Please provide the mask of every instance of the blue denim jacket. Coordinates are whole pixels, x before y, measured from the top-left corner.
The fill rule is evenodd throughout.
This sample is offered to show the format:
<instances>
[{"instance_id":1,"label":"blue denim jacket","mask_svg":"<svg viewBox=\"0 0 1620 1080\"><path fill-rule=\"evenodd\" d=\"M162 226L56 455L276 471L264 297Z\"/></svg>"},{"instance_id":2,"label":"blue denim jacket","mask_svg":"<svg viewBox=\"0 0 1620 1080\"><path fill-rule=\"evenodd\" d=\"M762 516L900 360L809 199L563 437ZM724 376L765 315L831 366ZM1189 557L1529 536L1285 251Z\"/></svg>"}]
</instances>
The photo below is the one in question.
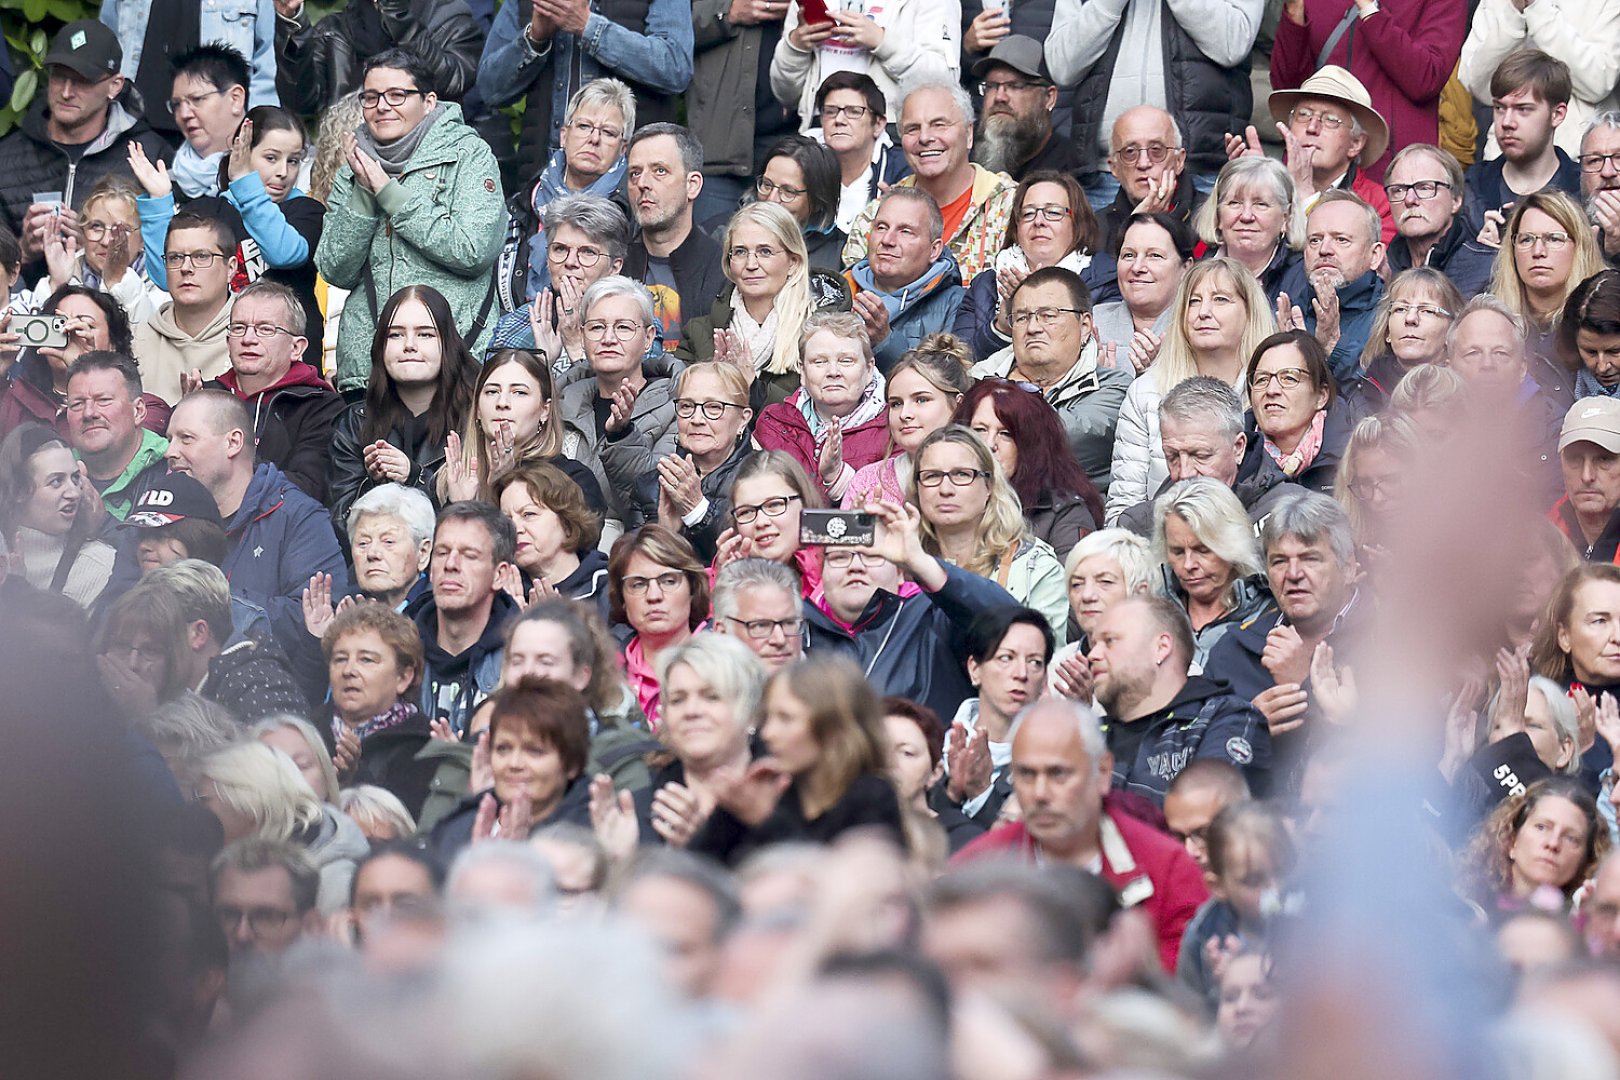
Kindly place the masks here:
<instances>
[{"instance_id":1,"label":"blue denim jacket","mask_svg":"<svg viewBox=\"0 0 1620 1080\"><path fill-rule=\"evenodd\" d=\"M685 90L693 74L694 34L689 0L651 0L646 19L646 34L636 33L612 22L594 9L581 36L559 31L541 51L533 49L524 35L519 2L504 2L497 12L479 64L476 87L486 102L497 108L519 100L543 74L552 80L552 112L548 142L549 150L557 149L571 91L598 77L625 77L671 95ZM577 86L569 86L577 49L582 49Z\"/></svg>"},{"instance_id":2,"label":"blue denim jacket","mask_svg":"<svg viewBox=\"0 0 1620 1080\"><path fill-rule=\"evenodd\" d=\"M251 77L249 91L250 107L280 104L275 84L276 64L274 49L276 15L273 0L199 0L201 5L199 42L222 42L238 50L249 62ZM103 0L99 19L115 31L123 50L122 75L132 79L139 68L151 5L150 0ZM161 108L161 102L148 102L147 109Z\"/></svg>"}]
</instances>

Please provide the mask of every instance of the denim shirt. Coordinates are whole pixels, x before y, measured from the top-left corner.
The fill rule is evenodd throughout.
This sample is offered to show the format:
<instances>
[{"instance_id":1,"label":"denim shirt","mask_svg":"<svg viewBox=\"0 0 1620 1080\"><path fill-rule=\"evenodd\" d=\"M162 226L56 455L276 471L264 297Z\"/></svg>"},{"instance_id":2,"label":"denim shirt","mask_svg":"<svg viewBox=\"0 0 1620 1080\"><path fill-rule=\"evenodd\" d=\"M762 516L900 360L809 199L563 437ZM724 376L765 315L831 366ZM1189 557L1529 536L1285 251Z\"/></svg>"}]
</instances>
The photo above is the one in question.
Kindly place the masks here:
<instances>
[{"instance_id":1,"label":"denim shirt","mask_svg":"<svg viewBox=\"0 0 1620 1080\"><path fill-rule=\"evenodd\" d=\"M552 112L547 149L560 148L560 135L571 91L598 77L622 77L672 95L685 90L693 74L694 35L690 4L669 0L651 0L646 19L646 34L637 33L613 23L593 9L582 36L559 31L537 52L525 37L526 23L520 22L521 3L507 1L498 10L479 65L476 88L489 104L498 108L516 101L545 73L552 79ZM577 49L582 49L577 86L569 86Z\"/></svg>"},{"instance_id":2,"label":"denim shirt","mask_svg":"<svg viewBox=\"0 0 1620 1080\"><path fill-rule=\"evenodd\" d=\"M249 107L280 104L275 82L277 69L274 49L276 15L273 0L199 0L201 5L199 42L224 42L248 59L250 70ZM150 0L105 0L101 7L100 20L116 32L123 51L121 74L133 80L140 64L151 5ZM148 102L148 109L160 107L161 103Z\"/></svg>"}]
</instances>

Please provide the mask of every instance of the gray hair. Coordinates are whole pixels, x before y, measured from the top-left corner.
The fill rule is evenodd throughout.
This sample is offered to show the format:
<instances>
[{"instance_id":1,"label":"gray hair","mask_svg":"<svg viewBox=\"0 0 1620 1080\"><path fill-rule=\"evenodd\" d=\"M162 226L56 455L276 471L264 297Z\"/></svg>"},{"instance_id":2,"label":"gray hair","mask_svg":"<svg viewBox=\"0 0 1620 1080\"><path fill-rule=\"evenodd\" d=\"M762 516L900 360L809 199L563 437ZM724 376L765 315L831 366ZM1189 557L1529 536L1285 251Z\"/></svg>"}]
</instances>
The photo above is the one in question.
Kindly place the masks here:
<instances>
[{"instance_id":1,"label":"gray hair","mask_svg":"<svg viewBox=\"0 0 1620 1080\"><path fill-rule=\"evenodd\" d=\"M1263 550L1268 553L1282 538L1293 537L1308 545L1324 540L1340 562L1347 564L1354 560L1355 548L1352 526L1344 508L1330 496L1316 492L1303 491L1287 495L1278 501L1263 525L1261 539Z\"/></svg>"},{"instance_id":2,"label":"gray hair","mask_svg":"<svg viewBox=\"0 0 1620 1080\"><path fill-rule=\"evenodd\" d=\"M1183 422L1206 421L1219 425L1219 431L1229 442L1244 432L1244 406L1236 391L1224 380L1210 376L1195 376L1177 384L1160 399L1159 412L1161 420L1168 418Z\"/></svg>"},{"instance_id":3,"label":"gray hair","mask_svg":"<svg viewBox=\"0 0 1620 1080\"><path fill-rule=\"evenodd\" d=\"M305 914L315 908L319 894L320 871L308 853L302 848L288 841L254 836L240 839L224 847L210 865L210 892L216 892L219 879L226 870L233 870L242 873L252 873L278 867L286 871L291 881L295 907L300 914Z\"/></svg>"},{"instance_id":4,"label":"gray hair","mask_svg":"<svg viewBox=\"0 0 1620 1080\"><path fill-rule=\"evenodd\" d=\"M628 86L619 80L612 78L597 78L588 82L575 93L568 103L564 123L571 123L577 111L585 106L606 105L617 109L621 114L623 130L626 136L635 131L636 121L636 107L634 95Z\"/></svg>"},{"instance_id":5,"label":"gray hair","mask_svg":"<svg viewBox=\"0 0 1620 1080\"><path fill-rule=\"evenodd\" d=\"M419 490L396 483L388 483L373 488L363 494L352 504L346 520L346 531L351 543L359 523L367 515L390 516L398 518L407 526L413 544L418 545L431 540L435 532L436 516L431 500Z\"/></svg>"},{"instance_id":6,"label":"gray hair","mask_svg":"<svg viewBox=\"0 0 1620 1080\"><path fill-rule=\"evenodd\" d=\"M188 757L210 753L232 744L239 737L240 727L227 709L187 689L175 698L159 705L156 710L134 721L133 728L159 747L174 746L182 757Z\"/></svg>"},{"instance_id":7,"label":"gray hair","mask_svg":"<svg viewBox=\"0 0 1620 1080\"><path fill-rule=\"evenodd\" d=\"M1177 482L1155 501L1153 508L1155 556L1168 567L1170 561L1166 536L1166 518L1173 514L1182 520L1211 552L1232 566L1236 577L1227 590L1226 601L1231 604L1241 578L1262 572L1263 566L1248 515L1241 502L1229 487L1210 477L1194 476Z\"/></svg>"},{"instance_id":8,"label":"gray hair","mask_svg":"<svg viewBox=\"0 0 1620 1080\"><path fill-rule=\"evenodd\" d=\"M1075 724L1085 752L1095 762L1108 751L1106 739L1101 728L1099 715L1092 706L1065 697L1048 696L1031 703L1020 710L1009 730L1008 741L1012 741L1025 720L1037 711L1048 710L1061 711Z\"/></svg>"},{"instance_id":9,"label":"gray hair","mask_svg":"<svg viewBox=\"0 0 1620 1080\"><path fill-rule=\"evenodd\" d=\"M417 825L401 800L393 792L375 785L357 785L340 791L338 803L340 809L365 830L365 823L390 825L398 838L408 838L417 831Z\"/></svg>"},{"instance_id":10,"label":"gray hair","mask_svg":"<svg viewBox=\"0 0 1620 1080\"><path fill-rule=\"evenodd\" d=\"M291 713L271 714L254 724L249 730L250 737L261 741L264 734L287 728L296 731L308 746L316 761L322 775L325 791L315 793L329 803L337 800L341 786L331 756L321 736L310 722Z\"/></svg>"},{"instance_id":11,"label":"gray hair","mask_svg":"<svg viewBox=\"0 0 1620 1080\"><path fill-rule=\"evenodd\" d=\"M639 849L616 880L613 891L616 903L635 884L649 879L664 878L682 883L703 893L713 905L716 915L714 941L723 941L742 918L742 904L736 880L718 864L685 850L666 847L644 847Z\"/></svg>"},{"instance_id":12,"label":"gray hair","mask_svg":"<svg viewBox=\"0 0 1620 1080\"><path fill-rule=\"evenodd\" d=\"M604 247L608 258L622 262L627 255L630 242L630 224L624 213L617 204L602 196L582 193L559 196L547 204L542 214L544 233L553 237L560 226L569 225L579 230ZM616 82L616 80L597 80L605 82Z\"/></svg>"},{"instance_id":13,"label":"gray hair","mask_svg":"<svg viewBox=\"0 0 1620 1080\"><path fill-rule=\"evenodd\" d=\"M704 150L702 144L688 128L672 123L653 123L645 126L636 131L627 144L626 155L643 141L660 136L668 136L674 139L677 145L683 171L687 174L703 172Z\"/></svg>"},{"instance_id":14,"label":"gray hair","mask_svg":"<svg viewBox=\"0 0 1620 1080\"><path fill-rule=\"evenodd\" d=\"M1330 189L1319 196L1308 216L1313 216L1324 207L1337 203L1353 204L1362 211L1369 243L1378 243L1381 238L1382 220L1377 210L1355 193L1344 189Z\"/></svg>"},{"instance_id":15,"label":"gray hair","mask_svg":"<svg viewBox=\"0 0 1620 1080\"><path fill-rule=\"evenodd\" d=\"M1457 198L1462 198L1466 195L1464 173L1456 158L1449 152L1436 145L1424 143L1411 143L1402 148L1391 158L1386 170L1386 175L1409 157L1425 156L1437 163L1445 174L1445 179L1450 186L1451 194ZM1620 121L1620 113L1612 114ZM1619 121L1615 126L1620 127Z\"/></svg>"},{"instance_id":16,"label":"gray hair","mask_svg":"<svg viewBox=\"0 0 1620 1080\"><path fill-rule=\"evenodd\" d=\"M605 847L592 829L572 821L559 821L539 829L529 837L529 844L538 850L550 860L550 856L541 846L546 842L581 849L589 856L592 866L588 889L592 893L599 892L606 882L609 866L609 857Z\"/></svg>"},{"instance_id":17,"label":"gray hair","mask_svg":"<svg viewBox=\"0 0 1620 1080\"><path fill-rule=\"evenodd\" d=\"M924 206L928 222L930 242L944 239L944 224L941 209L932 195L919 187L908 185L892 187L878 198L878 208L879 213L884 204L891 201L917 202Z\"/></svg>"},{"instance_id":18,"label":"gray hair","mask_svg":"<svg viewBox=\"0 0 1620 1080\"><path fill-rule=\"evenodd\" d=\"M762 661L746 644L729 634L705 633L693 635L681 644L660 653L655 664L659 685L667 687L670 672L678 665L685 665L716 691L722 701L730 703L739 729L746 729L759 707L767 674Z\"/></svg>"},{"instance_id":19,"label":"gray hair","mask_svg":"<svg viewBox=\"0 0 1620 1080\"><path fill-rule=\"evenodd\" d=\"M899 112L903 115L905 103L914 94L928 90L939 90L948 94L956 105L965 124L971 129L975 122L976 112L971 97L959 81L938 75L926 75L907 81L901 88L901 104Z\"/></svg>"},{"instance_id":20,"label":"gray hair","mask_svg":"<svg viewBox=\"0 0 1620 1080\"><path fill-rule=\"evenodd\" d=\"M1457 314L1447 331L1446 340L1446 352L1448 356L1453 352L1460 328L1467 317L1478 312L1492 312L1506 319L1512 325L1514 341L1522 353L1528 350L1529 325L1524 318L1509 307L1496 295L1488 292L1478 294L1469 300Z\"/></svg>"},{"instance_id":21,"label":"gray hair","mask_svg":"<svg viewBox=\"0 0 1620 1080\"><path fill-rule=\"evenodd\" d=\"M1282 237L1289 248L1297 251L1303 247L1305 230L1305 212L1292 178L1283 162L1267 157L1245 156L1227 162L1219 172L1214 189L1194 218L1194 230L1207 245L1218 246L1221 242L1218 231L1218 215L1220 205L1238 192L1257 188L1267 193L1287 210L1287 218Z\"/></svg>"},{"instance_id":22,"label":"gray hair","mask_svg":"<svg viewBox=\"0 0 1620 1080\"><path fill-rule=\"evenodd\" d=\"M281 304L290 329L298 336L308 337L308 318L303 302L296 292L281 282L262 278L244 287L236 296L233 306L246 298L259 297L271 299Z\"/></svg>"},{"instance_id":23,"label":"gray hair","mask_svg":"<svg viewBox=\"0 0 1620 1080\"><path fill-rule=\"evenodd\" d=\"M1065 584L1082 561L1099 556L1110 558L1120 566L1128 593L1133 595L1146 592L1152 586L1155 567L1148 541L1126 529L1114 527L1097 530L1081 538L1070 551L1064 566Z\"/></svg>"},{"instance_id":24,"label":"gray hair","mask_svg":"<svg viewBox=\"0 0 1620 1080\"><path fill-rule=\"evenodd\" d=\"M233 630L231 611L232 605L229 581L220 568L202 560L188 558L148 571L143 580L164 587L174 595L187 622L202 620L207 623L214 638L223 645Z\"/></svg>"},{"instance_id":25,"label":"gray hair","mask_svg":"<svg viewBox=\"0 0 1620 1080\"><path fill-rule=\"evenodd\" d=\"M501 867L531 885L535 914L544 914L550 911L556 890L555 874L550 859L523 841L491 839L467 846L457 854L448 871L444 894L453 901L460 881L470 872L481 867Z\"/></svg>"},{"instance_id":26,"label":"gray hair","mask_svg":"<svg viewBox=\"0 0 1620 1080\"><path fill-rule=\"evenodd\" d=\"M1579 773L1581 767L1580 734L1578 720L1573 701L1558 683L1541 675L1532 675L1529 680L1528 689L1541 695L1548 707L1561 743L1568 742L1575 748L1561 771L1567 774Z\"/></svg>"},{"instance_id":27,"label":"gray hair","mask_svg":"<svg viewBox=\"0 0 1620 1080\"><path fill-rule=\"evenodd\" d=\"M637 302L644 326L653 326L655 319L655 307L653 299L645 286L622 275L609 275L598 280L587 287L580 304L581 323L588 317L591 309L598 300L619 296L629 296Z\"/></svg>"},{"instance_id":28,"label":"gray hair","mask_svg":"<svg viewBox=\"0 0 1620 1080\"><path fill-rule=\"evenodd\" d=\"M1584 149L1585 139L1598 130L1607 129L1620 129L1620 110L1606 110L1596 114L1584 128L1582 138L1582 148Z\"/></svg>"},{"instance_id":29,"label":"gray hair","mask_svg":"<svg viewBox=\"0 0 1620 1080\"><path fill-rule=\"evenodd\" d=\"M757 556L729 562L716 575L711 595L711 607L716 620L737 617L739 595L745 591L757 588L775 587L796 599L801 595L802 585L799 574L790 566Z\"/></svg>"}]
</instances>

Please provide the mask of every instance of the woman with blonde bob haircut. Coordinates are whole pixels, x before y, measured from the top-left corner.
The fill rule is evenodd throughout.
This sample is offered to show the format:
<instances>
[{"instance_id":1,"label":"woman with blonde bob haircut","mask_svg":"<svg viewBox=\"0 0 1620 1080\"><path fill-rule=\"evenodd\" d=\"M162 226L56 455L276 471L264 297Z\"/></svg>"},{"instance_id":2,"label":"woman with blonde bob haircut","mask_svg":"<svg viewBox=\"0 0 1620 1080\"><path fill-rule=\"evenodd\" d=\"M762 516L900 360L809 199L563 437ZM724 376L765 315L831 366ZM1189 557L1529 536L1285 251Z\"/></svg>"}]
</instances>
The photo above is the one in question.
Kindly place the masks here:
<instances>
[{"instance_id":1,"label":"woman with blonde bob haircut","mask_svg":"<svg viewBox=\"0 0 1620 1080\"><path fill-rule=\"evenodd\" d=\"M1063 586L1062 565L1050 545L1031 535L1021 504L998 459L973 430L954 423L933 433L920 445L906 495L921 514L921 540L925 551L980 576L994 580L1010 593L1017 604L1040 610L1050 623L1059 645L1066 641L1068 608Z\"/></svg>"},{"instance_id":2,"label":"woman with blonde bob haircut","mask_svg":"<svg viewBox=\"0 0 1620 1080\"><path fill-rule=\"evenodd\" d=\"M1531 375L1537 375L1538 358L1558 356L1557 330L1567 300L1583 281L1608 267L1582 207L1570 196L1558 191L1542 191L1519 198L1502 231L1502 242L1496 258L1489 291L1530 326ZM1573 371L1560 365L1564 386L1570 387L1565 404L1573 404Z\"/></svg>"},{"instance_id":3,"label":"woman with blonde bob haircut","mask_svg":"<svg viewBox=\"0 0 1620 1080\"><path fill-rule=\"evenodd\" d=\"M838 653L807 658L776 673L766 685L760 734L769 756L741 772L733 770L717 792L717 808L688 847L732 865L763 845L798 840L828 844L847 831L871 826L886 831L896 843L904 842L899 801L887 773L887 737L881 700L854 661Z\"/></svg>"},{"instance_id":4,"label":"woman with blonde bob haircut","mask_svg":"<svg viewBox=\"0 0 1620 1080\"><path fill-rule=\"evenodd\" d=\"M1421 436L1413 421L1398 413L1391 413L1363 418L1353 430L1344 452L1336 479L1333 495L1344 508L1350 521L1358 552L1358 560L1364 568L1376 566L1398 509L1401 482L1419 460Z\"/></svg>"},{"instance_id":5,"label":"woman with blonde bob haircut","mask_svg":"<svg viewBox=\"0 0 1620 1080\"><path fill-rule=\"evenodd\" d=\"M1416 266L1400 273L1391 281L1377 307L1359 363L1366 376L1387 398L1406 374L1420 366L1444 363L1447 333L1463 307L1464 299L1454 283L1441 271L1429 266Z\"/></svg>"},{"instance_id":6,"label":"woman with blonde bob haircut","mask_svg":"<svg viewBox=\"0 0 1620 1080\"><path fill-rule=\"evenodd\" d=\"M1133 381L1119 413L1105 512L1106 521L1112 524L1125 509L1146 500L1168 477L1159 434L1159 401L1175 386L1196 375L1220 378L1244 397L1244 372L1259 343L1276 331L1275 314L1253 273L1234 258L1218 256L1199 262L1184 275L1170 309L1174 313L1152 365Z\"/></svg>"},{"instance_id":7,"label":"woman with blonde bob haircut","mask_svg":"<svg viewBox=\"0 0 1620 1080\"><path fill-rule=\"evenodd\" d=\"M1154 552L1160 564L1159 592L1185 609L1192 626L1195 646L1194 663L1201 669L1213 648L1230 628L1271 607L1272 598L1252 524L1240 500L1226 485L1212 478L1197 476L1178 482L1154 503Z\"/></svg>"}]
</instances>

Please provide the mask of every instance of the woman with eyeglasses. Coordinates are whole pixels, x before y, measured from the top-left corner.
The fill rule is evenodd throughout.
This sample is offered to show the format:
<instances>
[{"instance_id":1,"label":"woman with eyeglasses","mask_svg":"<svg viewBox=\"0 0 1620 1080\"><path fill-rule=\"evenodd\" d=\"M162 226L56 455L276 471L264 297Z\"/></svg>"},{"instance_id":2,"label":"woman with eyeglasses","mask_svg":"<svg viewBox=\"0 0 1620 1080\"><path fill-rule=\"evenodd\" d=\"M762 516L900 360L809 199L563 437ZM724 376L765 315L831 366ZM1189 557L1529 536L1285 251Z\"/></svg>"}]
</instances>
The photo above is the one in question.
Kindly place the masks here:
<instances>
[{"instance_id":1,"label":"woman with eyeglasses","mask_svg":"<svg viewBox=\"0 0 1620 1080\"><path fill-rule=\"evenodd\" d=\"M1101 230L1078 181L1070 175L1044 169L1026 176L1015 191L1011 212L1012 229L1007 230L1002 250L996 254L994 268L975 275L956 316L953 332L969 344L980 361L1012 344L1011 307L1013 292L1030 272L1057 264L1081 276L1093 293L1093 301L1116 299L1111 260L1107 260L1107 273L1100 273L1103 263L1093 270L1093 257L1101 240Z\"/></svg>"},{"instance_id":2,"label":"woman with eyeglasses","mask_svg":"<svg viewBox=\"0 0 1620 1080\"><path fill-rule=\"evenodd\" d=\"M806 135L794 134L784 138L769 150L761 173L755 182L754 196L761 202L774 202L790 213L803 232L809 265L838 272L842 266L842 251L848 234L836 224L840 195L840 166L838 156L825 145Z\"/></svg>"},{"instance_id":3,"label":"woman with eyeglasses","mask_svg":"<svg viewBox=\"0 0 1620 1080\"><path fill-rule=\"evenodd\" d=\"M44 250L47 272L31 290L24 289L18 296L24 310L37 311L51 293L65 285L77 284L107 292L122 306L131 322L139 323L152 316L167 297L149 275L147 257L141 240L140 191L128 176L113 174L98 180L80 208L81 236L69 244L66 234L47 234Z\"/></svg>"},{"instance_id":4,"label":"woman with eyeglasses","mask_svg":"<svg viewBox=\"0 0 1620 1080\"><path fill-rule=\"evenodd\" d=\"M687 363L718 359L735 367L749 378L749 403L756 411L783 401L802 385L799 340L806 320L818 310L849 311L849 288L839 274L811 270L800 226L782 205L762 200L742 207L731 217L720 237L724 272L730 284L719 293L708 313L686 321L675 357Z\"/></svg>"},{"instance_id":5,"label":"woman with eyeglasses","mask_svg":"<svg viewBox=\"0 0 1620 1080\"><path fill-rule=\"evenodd\" d=\"M1519 198L1502 231L1503 240L1495 262L1490 289L1510 310L1524 319L1530 328L1529 353L1530 374L1541 386L1543 392L1566 408L1576 400L1572 357L1559 362L1557 334L1565 305L1579 284L1607 267L1582 207L1572 197L1556 191L1543 191Z\"/></svg>"},{"instance_id":6,"label":"woman with eyeglasses","mask_svg":"<svg viewBox=\"0 0 1620 1080\"><path fill-rule=\"evenodd\" d=\"M914 454L927 436L950 423L957 407L974 384L970 374L973 358L966 345L954 335L932 333L915 348L905 354L888 376L888 424L893 455L858 470L840 502L846 508L858 508L873 499L902 504L910 481Z\"/></svg>"},{"instance_id":7,"label":"woman with eyeglasses","mask_svg":"<svg viewBox=\"0 0 1620 1080\"><path fill-rule=\"evenodd\" d=\"M1004 379L987 378L976 381L957 407L955 422L970 427L986 444L1001 465L1021 504L1032 535L1047 542L1061 562L1080 539L1098 527L1103 514L1103 498L1071 452L1060 417L1045 398Z\"/></svg>"},{"instance_id":8,"label":"woman with eyeglasses","mask_svg":"<svg viewBox=\"0 0 1620 1080\"><path fill-rule=\"evenodd\" d=\"M1447 334L1464 302L1458 289L1443 272L1424 265L1400 272L1389 284L1376 310L1360 362L1365 379L1387 398L1409 370L1422 365L1444 362Z\"/></svg>"},{"instance_id":9,"label":"woman with eyeglasses","mask_svg":"<svg viewBox=\"0 0 1620 1080\"><path fill-rule=\"evenodd\" d=\"M1257 436L1266 457L1276 464L1289 480L1311 490L1332 493L1336 474L1357 417L1352 406L1340 395L1323 347L1308 332L1295 330L1273 334L1258 344L1244 375L1250 407L1248 416L1251 442ZM1248 479L1259 470L1260 456L1252 455L1239 472L1239 481Z\"/></svg>"},{"instance_id":10,"label":"woman with eyeglasses","mask_svg":"<svg viewBox=\"0 0 1620 1080\"><path fill-rule=\"evenodd\" d=\"M1066 641L1068 610L1061 565L1050 545L1030 534L1017 494L1008 482L1000 462L978 436L968 428L954 424L936 431L920 446L907 499L920 510L923 549L930 554L1001 585L1017 603L1041 611L1052 628L1058 646Z\"/></svg>"},{"instance_id":11,"label":"woman with eyeglasses","mask_svg":"<svg viewBox=\"0 0 1620 1080\"><path fill-rule=\"evenodd\" d=\"M1194 254L1194 237L1184 222L1169 213L1132 214L1123 231L1117 255L1118 286L1122 299L1097 305L1092 309L1095 332L1105 360L1109 345L1114 346L1114 366L1123 367L1127 359L1137 374L1150 362L1153 344L1162 340L1173 314L1172 300Z\"/></svg>"},{"instance_id":12,"label":"woman with eyeglasses","mask_svg":"<svg viewBox=\"0 0 1620 1080\"><path fill-rule=\"evenodd\" d=\"M1558 343L1563 362L1575 371L1575 392L1577 400L1594 396L1613 397L1620 396L1620 271L1605 269L1581 282L1567 300L1558 325Z\"/></svg>"},{"instance_id":13,"label":"woman with eyeglasses","mask_svg":"<svg viewBox=\"0 0 1620 1080\"><path fill-rule=\"evenodd\" d=\"M313 344L324 339L324 322L315 290L317 274L314 259L322 234L327 207L297 188L299 172L308 150L307 132L297 114L278 106L262 105L248 111L220 164L220 195L188 200L186 210L225 220L241 246L251 240L263 259L262 275L290 287L298 295L307 315L307 327L297 330ZM130 144L129 165L146 192L138 200L142 237L150 279L159 289L167 289L167 269L163 262L168 226L177 209L169 172L160 163L149 162L139 144ZM250 281L260 275L255 260L244 259Z\"/></svg>"},{"instance_id":14,"label":"woman with eyeglasses","mask_svg":"<svg viewBox=\"0 0 1620 1080\"><path fill-rule=\"evenodd\" d=\"M804 384L783 401L763 408L753 434L753 446L763 450L781 450L791 454L821 485L823 497L836 502L850 485L857 470L884 458L888 439L886 381L878 369L863 319L851 312L825 312L809 316L799 339Z\"/></svg>"},{"instance_id":15,"label":"woman with eyeglasses","mask_svg":"<svg viewBox=\"0 0 1620 1080\"><path fill-rule=\"evenodd\" d=\"M1227 162L1221 169L1214 188L1193 221L1199 237L1216 254L1225 256L1244 266L1258 281L1269 303L1274 305L1284 277L1301 262L1305 233L1305 216L1292 178L1283 163L1266 157L1244 156Z\"/></svg>"},{"instance_id":16,"label":"woman with eyeglasses","mask_svg":"<svg viewBox=\"0 0 1620 1080\"><path fill-rule=\"evenodd\" d=\"M711 361L692 364L676 377L674 403L677 432L677 452L659 457L641 432L632 427L618 440L610 440L602 446L602 462L612 484L629 491L638 513L687 538L707 565L717 554L720 534L731 516L730 492L739 467L751 451L746 434L754 413L748 407L748 383L735 366Z\"/></svg>"},{"instance_id":17,"label":"woman with eyeglasses","mask_svg":"<svg viewBox=\"0 0 1620 1080\"><path fill-rule=\"evenodd\" d=\"M619 538L609 556L609 616L615 635L623 641L623 654L628 680L651 730L657 732L660 723L661 687L657 674L659 658L665 651L684 642L705 625L709 616L710 583L706 569L687 540L660 525L648 524Z\"/></svg>"},{"instance_id":18,"label":"woman with eyeglasses","mask_svg":"<svg viewBox=\"0 0 1620 1080\"><path fill-rule=\"evenodd\" d=\"M401 284L429 284L447 298L458 330L475 355L482 355L499 311L493 275L507 221L497 162L488 145L463 119L460 105L438 99L433 68L411 51L391 47L366 59L359 98L365 123L345 145L347 161L334 180L328 203L332 210L316 250L315 266L333 287L351 290L339 323L335 383L340 392L366 384L370 344L383 300Z\"/></svg>"},{"instance_id":19,"label":"woman with eyeglasses","mask_svg":"<svg viewBox=\"0 0 1620 1080\"><path fill-rule=\"evenodd\" d=\"M801 511L806 508L821 509L827 505L822 489L792 455L782 451L762 451L745 457L732 484L731 499L732 527L721 534L713 569L716 574L728 563L740 558L759 557L793 567L800 575L803 596L812 596L822 583L820 548L800 546Z\"/></svg>"},{"instance_id":20,"label":"woman with eyeglasses","mask_svg":"<svg viewBox=\"0 0 1620 1080\"><path fill-rule=\"evenodd\" d=\"M372 345L372 362L365 398L349 406L333 425L328 478L333 520L341 528L357 498L378 486L394 482L420 491L439 506L439 474L444 464L447 438L471 413L480 369L456 330L448 302L429 286L407 286L392 296L382 310Z\"/></svg>"},{"instance_id":21,"label":"woman with eyeglasses","mask_svg":"<svg viewBox=\"0 0 1620 1080\"><path fill-rule=\"evenodd\" d=\"M1358 565L1373 572L1387 559L1386 547L1403 507L1404 482L1420 461L1421 434L1410 420L1393 412L1361 419L1352 432L1345 449L1332 494L1345 509L1355 539Z\"/></svg>"},{"instance_id":22,"label":"woman with eyeglasses","mask_svg":"<svg viewBox=\"0 0 1620 1080\"><path fill-rule=\"evenodd\" d=\"M1240 261L1217 255L1196 264L1184 275L1171 309L1176 312L1150 366L1132 382L1119 414L1105 512L1107 523L1113 523L1124 510L1147 499L1169 477L1160 439L1158 408L1162 396L1184 380L1198 374L1218 378L1242 392L1246 368L1259 342L1277 330L1273 309L1253 274Z\"/></svg>"},{"instance_id":23,"label":"woman with eyeglasses","mask_svg":"<svg viewBox=\"0 0 1620 1080\"><path fill-rule=\"evenodd\" d=\"M912 172L901 147L889 137L884 93L869 74L845 69L828 75L815 90L815 120L819 123L822 139L838 160L840 186L835 217L837 227L846 232L868 203L879 195L885 185L891 185Z\"/></svg>"}]
</instances>

